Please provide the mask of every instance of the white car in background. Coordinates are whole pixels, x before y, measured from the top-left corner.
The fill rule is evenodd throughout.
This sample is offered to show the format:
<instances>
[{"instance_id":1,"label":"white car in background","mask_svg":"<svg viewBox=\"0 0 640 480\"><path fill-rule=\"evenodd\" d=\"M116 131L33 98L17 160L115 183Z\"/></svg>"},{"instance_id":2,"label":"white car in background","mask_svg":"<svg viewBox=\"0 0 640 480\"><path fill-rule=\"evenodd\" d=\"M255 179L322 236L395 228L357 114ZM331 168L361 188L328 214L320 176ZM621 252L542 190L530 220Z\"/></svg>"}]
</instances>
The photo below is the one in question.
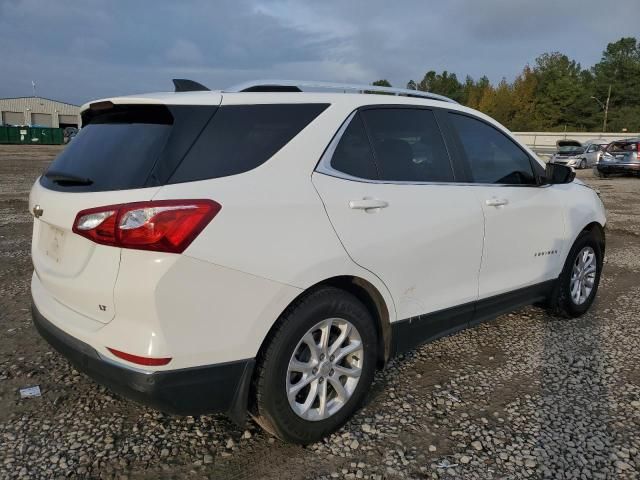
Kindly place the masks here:
<instances>
[{"instance_id":1,"label":"white car in background","mask_svg":"<svg viewBox=\"0 0 640 480\"><path fill-rule=\"evenodd\" d=\"M578 167L583 169L592 167L598 164L604 154L609 142L601 139L587 140L583 145L584 147L584 153Z\"/></svg>"},{"instance_id":2,"label":"white car in background","mask_svg":"<svg viewBox=\"0 0 640 480\"><path fill-rule=\"evenodd\" d=\"M578 316L586 312L594 300L603 264L605 212L597 193L575 179L571 168L544 164L506 129L487 116L435 94L379 87L292 82L256 82L225 91L209 91L194 82L176 81L177 92L110 98L82 106L83 129L33 185L28 205L33 214L33 319L40 333L78 369L124 395L169 412L192 415L218 410L243 423L247 410L264 428L289 442L311 443L336 430L354 413L366 395L376 370L395 355L527 304L541 303L561 315Z\"/></svg>"},{"instance_id":3,"label":"white car in background","mask_svg":"<svg viewBox=\"0 0 640 480\"><path fill-rule=\"evenodd\" d=\"M596 139L587 141L583 144L575 140L560 140L556 142L557 146L557 151L550 157L550 163L558 164L568 166L577 169L583 169L592 167L598 163L603 154L608 142L600 139Z\"/></svg>"}]
</instances>

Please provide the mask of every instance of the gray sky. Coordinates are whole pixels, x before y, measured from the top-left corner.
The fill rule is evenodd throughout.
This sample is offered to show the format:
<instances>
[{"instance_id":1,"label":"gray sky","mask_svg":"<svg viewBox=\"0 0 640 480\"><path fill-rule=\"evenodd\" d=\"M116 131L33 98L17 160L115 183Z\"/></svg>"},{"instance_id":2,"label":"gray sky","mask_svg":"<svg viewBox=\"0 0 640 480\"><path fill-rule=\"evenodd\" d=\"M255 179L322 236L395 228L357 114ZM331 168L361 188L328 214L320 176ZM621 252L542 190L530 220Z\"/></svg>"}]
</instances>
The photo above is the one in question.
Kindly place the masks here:
<instances>
[{"instance_id":1,"label":"gray sky","mask_svg":"<svg viewBox=\"0 0 640 480\"><path fill-rule=\"evenodd\" d=\"M505 77L510 79L542 52L560 51L588 67L598 61L606 44L623 36L640 36L638 0L454 0L434 2L416 0L400 1L251 1L162 0L148 1L95 0L60 2L52 0L0 0L0 97L32 95L31 80L37 81L37 95L77 103L106 96L172 89L170 78L190 78L216 89L251 79L282 78L369 83L383 77L402 87L410 79L420 80L426 71L447 69L462 78L468 73L476 78L486 73L494 83Z\"/></svg>"}]
</instances>

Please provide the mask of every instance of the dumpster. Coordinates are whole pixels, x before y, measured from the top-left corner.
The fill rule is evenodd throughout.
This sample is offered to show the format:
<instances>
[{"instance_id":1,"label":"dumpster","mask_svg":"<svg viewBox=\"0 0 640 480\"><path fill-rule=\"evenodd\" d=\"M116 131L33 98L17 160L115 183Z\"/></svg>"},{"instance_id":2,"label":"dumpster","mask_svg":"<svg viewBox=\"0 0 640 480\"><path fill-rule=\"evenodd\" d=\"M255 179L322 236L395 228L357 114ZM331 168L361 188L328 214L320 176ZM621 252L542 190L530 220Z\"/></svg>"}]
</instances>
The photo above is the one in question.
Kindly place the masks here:
<instances>
[{"instance_id":1,"label":"dumpster","mask_svg":"<svg viewBox=\"0 0 640 480\"><path fill-rule=\"evenodd\" d=\"M38 127L18 126L0 126L0 144L26 144L59 145L64 143L63 129L59 128Z\"/></svg>"}]
</instances>

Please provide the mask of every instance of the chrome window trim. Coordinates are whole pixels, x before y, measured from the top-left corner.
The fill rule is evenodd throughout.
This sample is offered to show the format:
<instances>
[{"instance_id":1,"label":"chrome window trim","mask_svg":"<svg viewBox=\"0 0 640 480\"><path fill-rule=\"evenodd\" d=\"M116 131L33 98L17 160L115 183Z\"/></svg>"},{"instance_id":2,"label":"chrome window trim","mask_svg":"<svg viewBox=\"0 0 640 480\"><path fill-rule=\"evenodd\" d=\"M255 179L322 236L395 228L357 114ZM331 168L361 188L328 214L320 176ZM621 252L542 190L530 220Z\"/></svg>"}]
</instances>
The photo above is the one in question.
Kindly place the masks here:
<instances>
[{"instance_id":1,"label":"chrome window trim","mask_svg":"<svg viewBox=\"0 0 640 480\"><path fill-rule=\"evenodd\" d=\"M442 182L398 181L369 179L353 176L335 169L331 165L331 161L339 142L353 119L359 110L354 110L345 120L330 142L317 165L315 172L329 176L345 180L363 183L376 184L403 185L423 185L446 186L476 186L509 187L515 187L519 188L526 187L547 187L551 184L507 184L485 183L463 182Z\"/></svg>"}]
</instances>

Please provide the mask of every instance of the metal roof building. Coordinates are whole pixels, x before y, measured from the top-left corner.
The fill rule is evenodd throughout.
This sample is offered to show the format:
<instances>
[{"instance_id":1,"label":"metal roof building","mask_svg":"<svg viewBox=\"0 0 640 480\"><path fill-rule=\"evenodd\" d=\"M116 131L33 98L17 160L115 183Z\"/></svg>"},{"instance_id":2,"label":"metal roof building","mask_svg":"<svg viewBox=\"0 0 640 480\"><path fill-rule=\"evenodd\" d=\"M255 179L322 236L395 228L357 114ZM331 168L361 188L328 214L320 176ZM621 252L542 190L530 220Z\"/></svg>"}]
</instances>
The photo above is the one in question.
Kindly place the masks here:
<instances>
[{"instance_id":1,"label":"metal roof building","mask_svg":"<svg viewBox=\"0 0 640 480\"><path fill-rule=\"evenodd\" d=\"M65 128L70 126L79 127L81 124L80 107L72 104L40 97L19 97L0 99L0 125L17 125L19 126L28 125Z\"/></svg>"}]
</instances>

